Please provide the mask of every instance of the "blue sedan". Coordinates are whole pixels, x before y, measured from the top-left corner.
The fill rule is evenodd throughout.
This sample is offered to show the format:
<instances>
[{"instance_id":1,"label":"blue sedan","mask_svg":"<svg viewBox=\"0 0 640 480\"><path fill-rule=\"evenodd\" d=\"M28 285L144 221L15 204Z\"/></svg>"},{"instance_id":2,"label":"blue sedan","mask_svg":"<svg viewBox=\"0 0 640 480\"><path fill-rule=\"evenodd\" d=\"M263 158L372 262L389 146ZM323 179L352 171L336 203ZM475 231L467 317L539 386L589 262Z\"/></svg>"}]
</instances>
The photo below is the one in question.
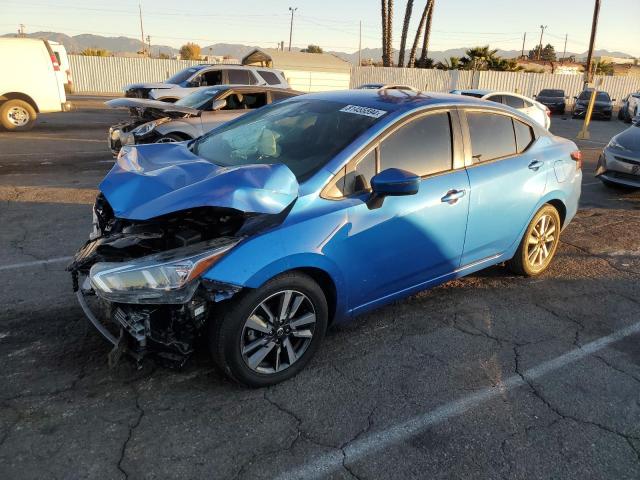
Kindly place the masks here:
<instances>
[{"instance_id":1,"label":"blue sedan","mask_svg":"<svg viewBox=\"0 0 640 480\"><path fill-rule=\"evenodd\" d=\"M125 352L138 361L149 355L169 366L180 366L188 359L199 336L206 336L215 363L231 378L250 386L266 386L290 378L302 369L319 348L328 327L411 294L505 261L515 273L535 277L548 269L559 243L560 233L576 214L581 188L581 154L573 142L553 135L513 108L468 97L383 89L335 92L300 96L259 109L189 142L126 147L102 183L94 208L93 232L69 266L79 301L89 320L114 346L109 358L113 363Z\"/></svg>"}]
</instances>

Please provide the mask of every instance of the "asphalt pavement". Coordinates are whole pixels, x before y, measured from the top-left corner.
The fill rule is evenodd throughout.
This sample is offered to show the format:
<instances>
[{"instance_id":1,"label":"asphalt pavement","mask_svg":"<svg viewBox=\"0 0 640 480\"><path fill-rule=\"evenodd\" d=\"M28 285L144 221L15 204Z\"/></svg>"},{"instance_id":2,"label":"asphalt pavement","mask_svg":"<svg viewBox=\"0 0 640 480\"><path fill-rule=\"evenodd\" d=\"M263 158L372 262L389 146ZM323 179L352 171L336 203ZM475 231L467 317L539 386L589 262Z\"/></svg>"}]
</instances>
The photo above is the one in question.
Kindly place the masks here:
<instances>
[{"instance_id":1,"label":"asphalt pavement","mask_svg":"<svg viewBox=\"0 0 640 480\"><path fill-rule=\"evenodd\" d=\"M187 368L174 372L148 363L139 371L126 361L109 370L106 359L109 346L83 317L64 269L67 260L89 235L92 202L98 183L113 162L106 143L106 129L126 114L103 108L100 98L72 98L78 109L66 114L43 115L31 133L0 133L0 439L0 479L238 478L477 479L639 479L640 469L640 192L605 188L593 175L598 152L614 134L628 127L617 120L592 122L591 140L578 143L586 155L580 213L564 232L556 259L547 273L535 279L520 278L498 266L400 301L330 331L322 348L304 371L292 380L268 389L252 390L230 383L215 371L203 345ZM552 132L574 139L581 122L554 116Z\"/></svg>"}]
</instances>

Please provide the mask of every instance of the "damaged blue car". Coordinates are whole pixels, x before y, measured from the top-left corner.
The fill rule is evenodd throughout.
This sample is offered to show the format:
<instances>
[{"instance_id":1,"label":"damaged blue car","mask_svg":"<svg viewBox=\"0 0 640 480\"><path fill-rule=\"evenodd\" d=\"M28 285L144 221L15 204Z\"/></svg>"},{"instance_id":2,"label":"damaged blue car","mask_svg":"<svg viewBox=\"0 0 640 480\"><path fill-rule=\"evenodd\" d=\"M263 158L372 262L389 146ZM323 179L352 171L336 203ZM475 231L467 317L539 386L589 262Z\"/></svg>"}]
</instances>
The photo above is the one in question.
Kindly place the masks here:
<instances>
[{"instance_id":1,"label":"damaged blue car","mask_svg":"<svg viewBox=\"0 0 640 480\"><path fill-rule=\"evenodd\" d=\"M403 297L504 261L516 273L531 276L545 272L554 256L562 230L576 214L581 184L581 156L574 143L552 135L515 109L469 97L380 89L306 95L279 102L245 115L189 142L125 147L101 185L93 210L93 232L69 265L80 304L89 320L114 346L108 358L115 363L123 353L141 362L147 355L164 364L181 366L194 351L198 338L206 339L215 363L231 378L250 386L266 386L290 378L302 369L320 347L328 327Z\"/></svg>"}]
</instances>

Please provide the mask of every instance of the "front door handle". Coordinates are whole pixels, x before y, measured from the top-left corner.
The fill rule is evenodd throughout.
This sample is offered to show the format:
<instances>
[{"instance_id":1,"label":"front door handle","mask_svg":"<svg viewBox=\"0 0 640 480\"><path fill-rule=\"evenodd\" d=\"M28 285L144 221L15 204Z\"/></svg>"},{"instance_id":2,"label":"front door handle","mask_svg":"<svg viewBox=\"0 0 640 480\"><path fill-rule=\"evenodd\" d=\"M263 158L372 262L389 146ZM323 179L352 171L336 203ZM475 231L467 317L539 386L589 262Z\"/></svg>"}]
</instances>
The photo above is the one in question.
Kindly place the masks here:
<instances>
[{"instance_id":1,"label":"front door handle","mask_svg":"<svg viewBox=\"0 0 640 480\"><path fill-rule=\"evenodd\" d=\"M458 190L452 189L447 192L441 199L442 204L443 203L447 203L451 205L456 203L459 199L465 196L465 190Z\"/></svg>"},{"instance_id":2,"label":"front door handle","mask_svg":"<svg viewBox=\"0 0 640 480\"><path fill-rule=\"evenodd\" d=\"M542 167L544 163L542 161L534 160L528 166L529 169L536 171L541 167Z\"/></svg>"}]
</instances>

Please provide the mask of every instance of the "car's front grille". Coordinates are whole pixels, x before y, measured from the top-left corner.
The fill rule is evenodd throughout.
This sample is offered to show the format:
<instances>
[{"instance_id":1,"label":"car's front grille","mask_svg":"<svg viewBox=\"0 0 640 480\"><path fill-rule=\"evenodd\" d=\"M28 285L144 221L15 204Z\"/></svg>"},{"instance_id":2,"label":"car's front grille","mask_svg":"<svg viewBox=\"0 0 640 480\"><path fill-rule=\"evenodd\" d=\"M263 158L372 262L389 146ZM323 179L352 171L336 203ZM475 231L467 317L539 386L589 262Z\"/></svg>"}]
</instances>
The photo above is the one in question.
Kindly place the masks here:
<instances>
[{"instance_id":1,"label":"car's front grille","mask_svg":"<svg viewBox=\"0 0 640 480\"><path fill-rule=\"evenodd\" d=\"M615 156L615 159L621 162L630 164L635 165L640 165L640 160L635 160L623 157L617 156Z\"/></svg>"}]
</instances>

